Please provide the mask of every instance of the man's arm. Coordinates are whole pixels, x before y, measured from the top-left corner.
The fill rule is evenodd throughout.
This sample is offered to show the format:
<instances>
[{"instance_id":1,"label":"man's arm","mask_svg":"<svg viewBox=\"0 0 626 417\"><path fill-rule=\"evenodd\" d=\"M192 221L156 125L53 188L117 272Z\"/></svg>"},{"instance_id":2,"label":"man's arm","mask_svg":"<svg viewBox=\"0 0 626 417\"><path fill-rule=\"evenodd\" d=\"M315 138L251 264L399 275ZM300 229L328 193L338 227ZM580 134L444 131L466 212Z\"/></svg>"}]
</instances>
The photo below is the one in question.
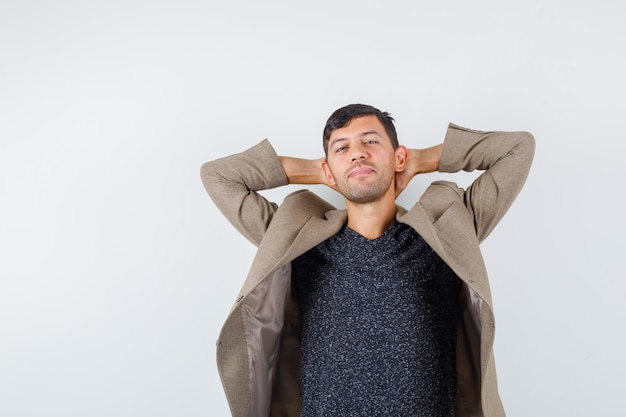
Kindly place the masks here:
<instances>
[{"instance_id":1,"label":"man's arm","mask_svg":"<svg viewBox=\"0 0 626 417\"><path fill-rule=\"evenodd\" d=\"M256 192L265 189L269 189L288 184L288 179L274 150L269 141L265 140L245 151L240 153L205 163L201 169L201 178L206 190L218 208L240 233L255 245L259 244L278 207L276 203L270 202Z\"/></svg>"},{"instance_id":2,"label":"man's arm","mask_svg":"<svg viewBox=\"0 0 626 417\"><path fill-rule=\"evenodd\" d=\"M451 182L439 181L432 184L445 187L459 196L474 218L476 231L479 241L483 240L493 229L511 205L526 180L534 154L535 144L533 136L526 132L503 132L493 131L489 132L477 131L450 124L443 144L423 149L408 149L407 167L401 172L396 173L396 197L404 190L412 178L417 174L437 171L451 173L463 171L485 170L465 191ZM426 195L431 193L427 190Z\"/></svg>"},{"instance_id":3,"label":"man's arm","mask_svg":"<svg viewBox=\"0 0 626 417\"><path fill-rule=\"evenodd\" d=\"M306 159L282 156L277 156L269 141L265 140L246 151L227 157L205 163L201 169L201 175L204 186L216 205L237 230L255 245L259 244L278 207L276 204L267 200L257 192L263 190L289 184L324 184L329 186L321 164L325 158L313 159Z\"/></svg>"},{"instance_id":4,"label":"man's arm","mask_svg":"<svg viewBox=\"0 0 626 417\"><path fill-rule=\"evenodd\" d=\"M526 132L477 131L450 124L446 134L438 171L452 173L462 171L470 172L476 170L485 171L464 191L452 183L443 181L435 183L446 187L460 195L465 206L473 217L478 241L483 241L509 209L525 182L534 156L535 144L533 136Z\"/></svg>"}]
</instances>

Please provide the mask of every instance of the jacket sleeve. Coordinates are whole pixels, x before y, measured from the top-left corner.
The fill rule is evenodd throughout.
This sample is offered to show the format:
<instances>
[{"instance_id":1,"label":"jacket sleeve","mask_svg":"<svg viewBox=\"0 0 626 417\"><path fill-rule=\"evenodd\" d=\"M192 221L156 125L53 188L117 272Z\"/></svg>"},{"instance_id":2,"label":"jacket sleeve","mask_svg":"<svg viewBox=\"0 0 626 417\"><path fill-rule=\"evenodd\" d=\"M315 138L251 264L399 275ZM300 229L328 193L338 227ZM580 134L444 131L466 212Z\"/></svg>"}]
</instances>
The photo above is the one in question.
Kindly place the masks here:
<instances>
[{"instance_id":1,"label":"jacket sleeve","mask_svg":"<svg viewBox=\"0 0 626 417\"><path fill-rule=\"evenodd\" d=\"M269 189L288 184L288 179L272 146L266 139L246 151L213 161L204 163L201 168L201 176L204 187L216 205L225 216L241 234L254 244L258 246L278 207L276 203L270 202L256 191Z\"/></svg>"},{"instance_id":2,"label":"jacket sleeve","mask_svg":"<svg viewBox=\"0 0 626 417\"><path fill-rule=\"evenodd\" d=\"M464 204L473 217L477 237L480 242L485 239L509 209L525 182L534 156L535 142L533 135L526 132L501 132L495 131L487 132L471 130L450 123L446 135L439 171L450 173L464 171L485 170L464 192L450 182L446 184L456 188L458 193L462 193Z\"/></svg>"}]
</instances>

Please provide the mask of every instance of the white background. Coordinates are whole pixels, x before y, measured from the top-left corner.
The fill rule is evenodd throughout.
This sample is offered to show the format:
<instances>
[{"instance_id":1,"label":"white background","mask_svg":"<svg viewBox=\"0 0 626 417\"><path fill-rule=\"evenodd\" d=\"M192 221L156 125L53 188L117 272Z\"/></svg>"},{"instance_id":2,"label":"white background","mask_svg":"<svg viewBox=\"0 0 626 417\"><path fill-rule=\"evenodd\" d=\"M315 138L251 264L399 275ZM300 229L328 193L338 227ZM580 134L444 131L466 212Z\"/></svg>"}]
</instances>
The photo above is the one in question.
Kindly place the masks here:
<instances>
[{"instance_id":1,"label":"white background","mask_svg":"<svg viewBox=\"0 0 626 417\"><path fill-rule=\"evenodd\" d=\"M0 416L229 416L215 364L215 339L250 265L254 248L225 221L202 188L198 170L204 161L235 153L268 136L279 153L310 158L321 156L321 130L331 111L352 101L372 104L395 115L400 141L415 148L441 143L448 121L481 130L529 130L537 137L537 154L528 182L508 215L482 246L491 278L497 319L496 354L502 398L509 416L623 416L625 360L624 252L623 181L625 175L626 7L622 1L327 1L222 1L162 0L56 1L0 0ZM437 173L416 178L399 202L408 207ZM296 187L284 187L267 194L278 201ZM317 186L312 189L341 204L332 191ZM463 183L469 176L452 176Z\"/></svg>"}]
</instances>

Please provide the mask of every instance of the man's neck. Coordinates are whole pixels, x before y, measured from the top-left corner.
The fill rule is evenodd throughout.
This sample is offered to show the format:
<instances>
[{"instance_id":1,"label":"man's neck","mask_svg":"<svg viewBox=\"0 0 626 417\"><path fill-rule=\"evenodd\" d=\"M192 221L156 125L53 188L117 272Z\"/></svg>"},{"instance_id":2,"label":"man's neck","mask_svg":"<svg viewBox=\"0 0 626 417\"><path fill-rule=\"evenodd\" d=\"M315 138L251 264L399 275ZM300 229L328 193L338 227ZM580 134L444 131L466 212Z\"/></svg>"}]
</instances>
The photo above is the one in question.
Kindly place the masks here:
<instances>
[{"instance_id":1,"label":"man's neck","mask_svg":"<svg viewBox=\"0 0 626 417\"><path fill-rule=\"evenodd\" d=\"M396 210L395 199L391 198L385 198L375 202L364 204L358 204L348 201L346 203L348 214L348 227L368 239L372 240L378 237L395 222Z\"/></svg>"}]
</instances>

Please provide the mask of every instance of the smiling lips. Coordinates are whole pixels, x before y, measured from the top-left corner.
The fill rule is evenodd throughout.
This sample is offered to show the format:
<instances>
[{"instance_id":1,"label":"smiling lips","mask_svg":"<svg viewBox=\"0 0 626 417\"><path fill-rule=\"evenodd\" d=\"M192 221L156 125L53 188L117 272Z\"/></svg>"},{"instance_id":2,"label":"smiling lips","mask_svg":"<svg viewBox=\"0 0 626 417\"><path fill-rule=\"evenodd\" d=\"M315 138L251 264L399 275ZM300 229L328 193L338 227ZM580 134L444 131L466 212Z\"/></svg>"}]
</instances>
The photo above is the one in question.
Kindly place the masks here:
<instances>
[{"instance_id":1,"label":"smiling lips","mask_svg":"<svg viewBox=\"0 0 626 417\"><path fill-rule=\"evenodd\" d=\"M368 166L367 166L362 165L355 168L349 172L348 177L356 177L369 174L375 171L374 170L374 169Z\"/></svg>"}]
</instances>

